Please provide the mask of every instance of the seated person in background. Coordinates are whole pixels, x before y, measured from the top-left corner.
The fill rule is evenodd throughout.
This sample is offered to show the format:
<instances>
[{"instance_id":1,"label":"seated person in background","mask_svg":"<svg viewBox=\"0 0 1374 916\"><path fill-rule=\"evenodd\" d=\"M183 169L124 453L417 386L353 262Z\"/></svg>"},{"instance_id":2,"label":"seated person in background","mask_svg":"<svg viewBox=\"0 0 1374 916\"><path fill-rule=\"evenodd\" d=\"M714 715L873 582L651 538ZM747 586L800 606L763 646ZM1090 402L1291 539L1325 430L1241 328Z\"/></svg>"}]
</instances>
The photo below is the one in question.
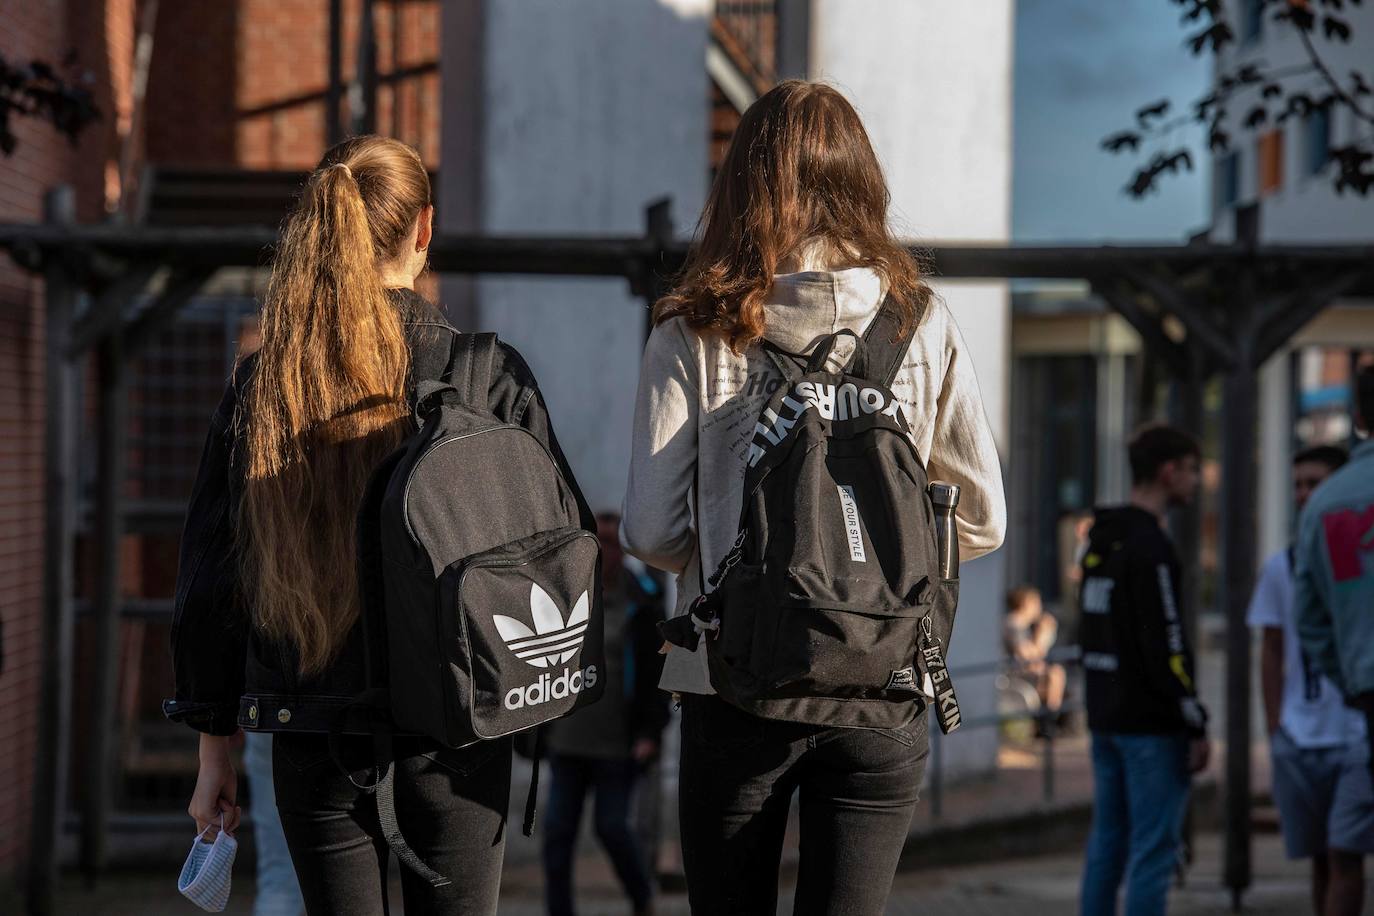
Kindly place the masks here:
<instances>
[{"instance_id":1,"label":"seated person in background","mask_svg":"<svg viewBox=\"0 0 1374 916\"><path fill-rule=\"evenodd\" d=\"M1039 591L1033 587L1023 586L1009 591L1007 598L1007 610L1003 630L1005 647L1013 666L1013 671L1018 672L1034 683L1044 712L1049 715L1057 715L1063 702L1066 682L1065 668L1059 664L1048 663L1046 659L1056 640L1058 628L1057 619L1044 611Z\"/></svg>"}]
</instances>

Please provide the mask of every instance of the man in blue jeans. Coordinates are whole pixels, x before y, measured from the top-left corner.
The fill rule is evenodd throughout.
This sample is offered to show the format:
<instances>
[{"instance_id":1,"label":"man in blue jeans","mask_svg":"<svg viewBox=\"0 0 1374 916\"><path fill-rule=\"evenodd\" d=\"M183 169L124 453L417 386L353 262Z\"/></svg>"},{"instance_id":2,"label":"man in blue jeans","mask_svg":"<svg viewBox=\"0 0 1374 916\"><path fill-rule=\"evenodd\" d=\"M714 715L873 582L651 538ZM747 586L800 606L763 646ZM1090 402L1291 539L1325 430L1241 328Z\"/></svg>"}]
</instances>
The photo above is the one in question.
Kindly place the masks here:
<instances>
[{"instance_id":1,"label":"man in blue jeans","mask_svg":"<svg viewBox=\"0 0 1374 916\"><path fill-rule=\"evenodd\" d=\"M1207 764L1206 714L1197 697L1193 659L1179 611L1179 561L1164 528L1167 509L1191 502L1198 484L1200 451L1194 439L1171 427L1153 426L1138 432L1129 445L1133 484L1128 506L1098 509L1082 564L1080 631L1094 774L1094 815L1083 875L1081 913L1085 916L1103 916L1116 913L1118 892L1124 878L1126 916L1156 916L1165 912L1168 888L1178 858L1191 776Z\"/></svg>"}]
</instances>

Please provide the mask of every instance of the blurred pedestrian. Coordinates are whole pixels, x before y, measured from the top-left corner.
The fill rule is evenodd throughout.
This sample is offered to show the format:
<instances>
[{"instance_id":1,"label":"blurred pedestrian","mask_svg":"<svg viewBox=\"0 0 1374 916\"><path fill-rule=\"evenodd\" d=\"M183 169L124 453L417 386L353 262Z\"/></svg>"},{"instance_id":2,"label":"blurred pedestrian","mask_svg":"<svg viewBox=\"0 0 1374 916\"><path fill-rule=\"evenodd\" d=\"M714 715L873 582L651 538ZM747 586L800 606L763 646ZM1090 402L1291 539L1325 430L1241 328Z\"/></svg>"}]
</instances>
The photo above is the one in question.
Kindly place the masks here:
<instances>
[{"instance_id":1,"label":"blurred pedestrian","mask_svg":"<svg viewBox=\"0 0 1374 916\"><path fill-rule=\"evenodd\" d=\"M1179 612L1179 560L1164 527L1167 510L1193 501L1199 481L1200 448L1190 436L1168 426L1151 426L1138 433L1128 445L1133 481L1129 505L1097 510L1083 562L1080 630L1094 778L1094 812L1083 877L1081 911L1085 916L1115 914L1119 889L1125 880L1125 912L1131 916L1164 914L1169 883L1177 863L1191 775L1205 768L1209 756L1205 712L1197 697L1193 657Z\"/></svg>"},{"instance_id":2,"label":"blurred pedestrian","mask_svg":"<svg viewBox=\"0 0 1374 916\"><path fill-rule=\"evenodd\" d=\"M1262 633L1261 685L1272 755L1272 788L1288 857L1311 859L1311 888L1314 912L1319 916L1361 912L1364 893L1362 856L1374 851L1374 787L1365 761L1365 724L1362 716L1346 707L1338 688L1305 656L1297 636L1294 597L1293 547L1274 553L1261 570L1246 620ZM1332 446L1320 446L1297 453L1293 465L1294 499L1300 513L1316 488L1348 459L1345 450Z\"/></svg>"},{"instance_id":3,"label":"blurred pedestrian","mask_svg":"<svg viewBox=\"0 0 1374 916\"><path fill-rule=\"evenodd\" d=\"M1304 653L1314 666L1337 686L1348 704L1364 715L1366 745L1350 759L1370 769L1374 761L1367 741L1374 740L1374 602L1374 441L1368 437L1374 430L1374 366L1366 365L1355 374L1353 422L1363 438L1351 453L1349 462L1334 473L1311 495L1301 515L1294 562L1297 627ZM1339 912L1332 908L1328 900L1328 913ZM1361 858L1359 882L1363 882Z\"/></svg>"},{"instance_id":4,"label":"blurred pedestrian","mask_svg":"<svg viewBox=\"0 0 1374 916\"><path fill-rule=\"evenodd\" d=\"M658 624L664 617L662 589L647 572L635 571L625 563L619 540L620 515L605 512L596 516L601 545L606 669L606 686L600 701L548 726L547 745L551 778L543 842L547 910L550 916L574 916L573 874L577 840L585 797L593 794L593 828L638 916L652 914L653 880L651 865L634 830L630 813L642 772L659 756L663 729L669 720L669 695L657 688L663 662Z\"/></svg>"},{"instance_id":5,"label":"blurred pedestrian","mask_svg":"<svg viewBox=\"0 0 1374 916\"><path fill-rule=\"evenodd\" d=\"M1009 591L1007 598L1007 610L1003 625L1004 647L1013 666L1012 671L1026 678L1033 684L1040 699L1042 716L1038 727L1042 735L1050 718L1057 716L1063 704L1067 673L1062 665L1048 661L1048 656L1057 639L1058 625L1054 616L1045 611L1040 592L1032 586L1023 586Z\"/></svg>"}]
</instances>

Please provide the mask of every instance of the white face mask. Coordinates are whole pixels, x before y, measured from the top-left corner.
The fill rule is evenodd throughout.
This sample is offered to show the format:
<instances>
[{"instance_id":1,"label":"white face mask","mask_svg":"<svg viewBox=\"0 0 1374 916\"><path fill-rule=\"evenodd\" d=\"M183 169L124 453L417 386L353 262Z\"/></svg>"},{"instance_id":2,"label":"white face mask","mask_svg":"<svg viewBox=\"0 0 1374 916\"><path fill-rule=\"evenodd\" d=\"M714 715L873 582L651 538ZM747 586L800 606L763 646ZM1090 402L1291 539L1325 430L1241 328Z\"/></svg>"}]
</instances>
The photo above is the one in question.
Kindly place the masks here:
<instances>
[{"instance_id":1,"label":"white face mask","mask_svg":"<svg viewBox=\"0 0 1374 916\"><path fill-rule=\"evenodd\" d=\"M178 891L198 907L207 912L222 912L226 907L230 891L232 866L237 852L237 841L222 830L223 820L221 816L221 829L212 843L202 842L209 826L196 837L178 880Z\"/></svg>"}]
</instances>

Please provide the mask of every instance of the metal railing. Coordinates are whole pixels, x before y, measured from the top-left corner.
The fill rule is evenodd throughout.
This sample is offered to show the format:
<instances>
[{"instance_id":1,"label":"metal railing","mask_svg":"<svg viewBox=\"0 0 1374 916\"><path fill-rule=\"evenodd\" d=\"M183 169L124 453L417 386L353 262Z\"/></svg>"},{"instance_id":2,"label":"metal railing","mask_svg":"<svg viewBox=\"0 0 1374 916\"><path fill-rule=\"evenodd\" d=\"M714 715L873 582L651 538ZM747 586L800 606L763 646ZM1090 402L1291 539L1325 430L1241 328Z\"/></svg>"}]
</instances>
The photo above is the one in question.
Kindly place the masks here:
<instances>
[{"instance_id":1,"label":"metal railing","mask_svg":"<svg viewBox=\"0 0 1374 916\"><path fill-rule=\"evenodd\" d=\"M1039 726L1038 742L1040 747L1042 800L1047 804L1053 803L1056 795L1056 774L1055 747L1059 716L1083 712L1082 702L1066 702L1053 712L1042 707L1013 713L999 713L984 716L962 717L960 730L991 728L1000 729L1009 723L1031 722ZM946 738L933 723L930 729L930 776L928 786L929 806L932 820L940 820L943 815L944 775L944 756L942 746ZM1030 669L1028 664L1007 659L950 668L950 679L957 685L963 678L994 674L1000 677L1018 675ZM1044 660L1045 664L1074 668L1081 664L1081 650L1077 645L1051 651ZM1006 688L998 687L999 693Z\"/></svg>"}]
</instances>

